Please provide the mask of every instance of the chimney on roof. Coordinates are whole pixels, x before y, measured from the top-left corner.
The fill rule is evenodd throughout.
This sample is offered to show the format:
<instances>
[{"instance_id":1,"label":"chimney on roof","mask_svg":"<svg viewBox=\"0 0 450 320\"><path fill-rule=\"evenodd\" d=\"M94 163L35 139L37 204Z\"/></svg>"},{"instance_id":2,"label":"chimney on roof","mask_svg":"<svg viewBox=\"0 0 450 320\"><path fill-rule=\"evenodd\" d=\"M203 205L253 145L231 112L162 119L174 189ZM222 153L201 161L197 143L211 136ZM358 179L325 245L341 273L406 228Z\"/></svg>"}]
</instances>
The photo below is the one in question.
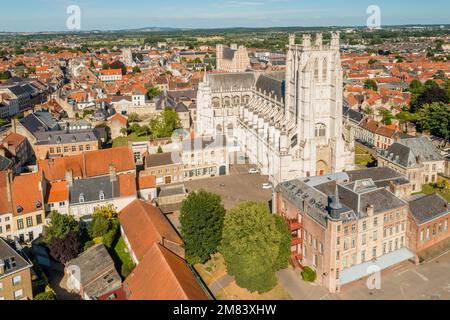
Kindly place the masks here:
<instances>
[{"instance_id":1,"label":"chimney on roof","mask_svg":"<svg viewBox=\"0 0 450 320\"><path fill-rule=\"evenodd\" d=\"M13 175L11 170L9 170L6 175L6 183L7 189L6 187L7 194L7 198L9 203L12 203L12 185Z\"/></svg>"},{"instance_id":2,"label":"chimney on roof","mask_svg":"<svg viewBox=\"0 0 450 320\"><path fill-rule=\"evenodd\" d=\"M73 185L73 173L71 169L67 169L69 170L66 170L65 175L65 179L69 186L70 187L74 186Z\"/></svg>"},{"instance_id":3,"label":"chimney on roof","mask_svg":"<svg viewBox=\"0 0 450 320\"><path fill-rule=\"evenodd\" d=\"M374 205L370 204L372 205L368 205L366 209L367 213L368 216L371 217L374 215Z\"/></svg>"},{"instance_id":4,"label":"chimney on roof","mask_svg":"<svg viewBox=\"0 0 450 320\"><path fill-rule=\"evenodd\" d=\"M4 275L5 273L5 263L3 259L0 259L0 276Z\"/></svg>"},{"instance_id":5,"label":"chimney on roof","mask_svg":"<svg viewBox=\"0 0 450 320\"><path fill-rule=\"evenodd\" d=\"M117 181L117 174L115 166L112 164L110 164L109 167L110 182L114 182Z\"/></svg>"}]
</instances>

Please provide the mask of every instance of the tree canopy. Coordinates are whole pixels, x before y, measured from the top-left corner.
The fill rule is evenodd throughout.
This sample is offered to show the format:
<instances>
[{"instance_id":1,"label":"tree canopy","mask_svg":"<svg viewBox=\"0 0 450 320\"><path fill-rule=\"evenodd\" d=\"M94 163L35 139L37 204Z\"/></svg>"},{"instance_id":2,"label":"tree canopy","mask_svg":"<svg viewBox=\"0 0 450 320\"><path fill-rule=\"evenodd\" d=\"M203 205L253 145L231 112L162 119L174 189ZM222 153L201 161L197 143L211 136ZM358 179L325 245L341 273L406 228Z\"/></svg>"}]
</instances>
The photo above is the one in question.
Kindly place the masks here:
<instances>
[{"instance_id":1,"label":"tree canopy","mask_svg":"<svg viewBox=\"0 0 450 320\"><path fill-rule=\"evenodd\" d=\"M177 113L174 109L170 108L166 108L162 113L150 121L150 128L153 138L169 138L175 130L181 128L181 123Z\"/></svg>"},{"instance_id":2,"label":"tree canopy","mask_svg":"<svg viewBox=\"0 0 450 320\"><path fill-rule=\"evenodd\" d=\"M55 239L63 239L68 233L73 232L79 232L80 228L79 224L73 217L69 215L65 215L55 211L50 214L50 222L48 226L44 226L44 231L43 233L44 237L44 241L49 244L51 240Z\"/></svg>"},{"instance_id":3,"label":"tree canopy","mask_svg":"<svg viewBox=\"0 0 450 320\"><path fill-rule=\"evenodd\" d=\"M190 193L188 197L183 201L180 218L181 228L181 234L185 244L186 254L189 262L193 263L198 262L204 263L209 260L211 255L215 253L222 238L222 232L225 215L225 210L220 196L212 193L201 190L201 191Z\"/></svg>"},{"instance_id":4,"label":"tree canopy","mask_svg":"<svg viewBox=\"0 0 450 320\"><path fill-rule=\"evenodd\" d=\"M148 88L147 92L147 96L149 100L152 100L161 93L161 90L159 88L155 87L151 86L153 87Z\"/></svg>"},{"instance_id":5,"label":"tree canopy","mask_svg":"<svg viewBox=\"0 0 450 320\"><path fill-rule=\"evenodd\" d=\"M450 139L450 106L444 103L434 102L436 103L428 104L424 105L419 114L419 118L418 122L420 126L423 130L428 130L431 134L444 139L448 142Z\"/></svg>"},{"instance_id":6,"label":"tree canopy","mask_svg":"<svg viewBox=\"0 0 450 320\"><path fill-rule=\"evenodd\" d=\"M364 84L364 89L371 89L375 91L378 91L378 87L377 83L373 80L371 79L367 79Z\"/></svg>"},{"instance_id":7,"label":"tree canopy","mask_svg":"<svg viewBox=\"0 0 450 320\"><path fill-rule=\"evenodd\" d=\"M279 270L288 266L288 261L290 254L291 238L289 230L284 221L280 220L281 218L271 215L265 203L258 203L249 201L240 203L234 208L228 211L225 218L222 240L219 250L223 255L230 275L234 276L238 285L252 292L256 291L260 293L267 292L276 286L277 281L275 273Z\"/></svg>"}]
</instances>

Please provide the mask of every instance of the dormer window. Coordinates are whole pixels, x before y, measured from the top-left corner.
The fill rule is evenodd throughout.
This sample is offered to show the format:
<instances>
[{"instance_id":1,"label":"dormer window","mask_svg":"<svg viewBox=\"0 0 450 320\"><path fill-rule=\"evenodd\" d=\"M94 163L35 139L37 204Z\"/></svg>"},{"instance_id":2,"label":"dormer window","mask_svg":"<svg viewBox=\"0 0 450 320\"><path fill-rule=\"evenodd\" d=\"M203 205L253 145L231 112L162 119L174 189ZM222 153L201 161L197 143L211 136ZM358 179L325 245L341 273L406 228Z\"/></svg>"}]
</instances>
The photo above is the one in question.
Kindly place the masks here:
<instances>
[{"instance_id":1,"label":"dormer window","mask_svg":"<svg viewBox=\"0 0 450 320\"><path fill-rule=\"evenodd\" d=\"M35 205L37 209L41 208L42 205L40 201L36 201Z\"/></svg>"},{"instance_id":2,"label":"dormer window","mask_svg":"<svg viewBox=\"0 0 450 320\"><path fill-rule=\"evenodd\" d=\"M105 195L103 191L100 191L99 196L99 200L103 201L104 199L105 201Z\"/></svg>"},{"instance_id":3,"label":"dormer window","mask_svg":"<svg viewBox=\"0 0 450 320\"><path fill-rule=\"evenodd\" d=\"M72 137L72 142L76 142L76 140L77 140L75 136Z\"/></svg>"},{"instance_id":4,"label":"dormer window","mask_svg":"<svg viewBox=\"0 0 450 320\"><path fill-rule=\"evenodd\" d=\"M17 213L19 213L19 214L23 212L23 207L19 205L18 205L16 209Z\"/></svg>"},{"instance_id":5,"label":"dormer window","mask_svg":"<svg viewBox=\"0 0 450 320\"><path fill-rule=\"evenodd\" d=\"M85 201L85 197L83 193L81 193L79 197L79 201L80 203L84 203Z\"/></svg>"}]
</instances>

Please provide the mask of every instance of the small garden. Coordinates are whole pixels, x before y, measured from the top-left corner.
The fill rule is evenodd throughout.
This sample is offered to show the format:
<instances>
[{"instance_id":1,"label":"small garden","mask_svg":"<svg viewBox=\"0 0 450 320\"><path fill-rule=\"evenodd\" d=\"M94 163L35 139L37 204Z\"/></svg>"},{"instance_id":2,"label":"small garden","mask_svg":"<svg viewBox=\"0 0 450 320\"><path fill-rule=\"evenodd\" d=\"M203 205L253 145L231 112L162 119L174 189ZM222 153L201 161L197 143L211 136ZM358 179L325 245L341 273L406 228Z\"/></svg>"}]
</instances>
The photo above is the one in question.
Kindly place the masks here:
<instances>
[{"instance_id":1,"label":"small garden","mask_svg":"<svg viewBox=\"0 0 450 320\"><path fill-rule=\"evenodd\" d=\"M50 224L44 228L44 243L49 249L51 257L60 263L65 264L93 246L99 244L103 244L107 249L115 263L116 268L124 279L133 271L134 265L128 253L124 242L120 235L120 223L116 211L108 207L99 207L95 209L92 220L88 223L87 228L81 228L80 223L71 216L61 214L57 212L52 212L50 216Z\"/></svg>"},{"instance_id":2,"label":"small garden","mask_svg":"<svg viewBox=\"0 0 450 320\"><path fill-rule=\"evenodd\" d=\"M425 185L422 186L422 193L426 194L430 194L437 193L443 197L446 201L450 202L450 183L448 180L441 178L440 177L438 183L429 184Z\"/></svg>"}]
</instances>

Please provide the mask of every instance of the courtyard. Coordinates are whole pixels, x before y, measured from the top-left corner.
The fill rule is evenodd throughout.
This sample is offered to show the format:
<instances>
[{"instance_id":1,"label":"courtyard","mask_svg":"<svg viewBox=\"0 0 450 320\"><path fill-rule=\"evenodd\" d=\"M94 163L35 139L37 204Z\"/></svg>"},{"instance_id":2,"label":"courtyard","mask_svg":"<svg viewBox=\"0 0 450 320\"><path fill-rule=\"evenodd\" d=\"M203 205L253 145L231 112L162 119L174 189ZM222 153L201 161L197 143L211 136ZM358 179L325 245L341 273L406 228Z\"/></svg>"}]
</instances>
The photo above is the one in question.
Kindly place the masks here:
<instances>
[{"instance_id":1,"label":"courtyard","mask_svg":"<svg viewBox=\"0 0 450 320\"><path fill-rule=\"evenodd\" d=\"M227 210L232 208L239 202L248 200L261 202L265 202L269 207L272 196L272 189L262 189L262 185L268 182L268 177L257 174L249 174L248 170L255 167L251 165L233 165L230 169L230 175L198 180L189 181L184 183L189 193L190 192L202 189L219 195L223 198L224 205Z\"/></svg>"},{"instance_id":2,"label":"courtyard","mask_svg":"<svg viewBox=\"0 0 450 320\"><path fill-rule=\"evenodd\" d=\"M381 273L381 290L375 289L371 290L366 287L366 279L360 280L350 284L343 288L342 293L338 294L329 294L322 299L343 300L450 300L450 250L442 254L419 265L415 265L410 262L405 262L389 269Z\"/></svg>"}]
</instances>

